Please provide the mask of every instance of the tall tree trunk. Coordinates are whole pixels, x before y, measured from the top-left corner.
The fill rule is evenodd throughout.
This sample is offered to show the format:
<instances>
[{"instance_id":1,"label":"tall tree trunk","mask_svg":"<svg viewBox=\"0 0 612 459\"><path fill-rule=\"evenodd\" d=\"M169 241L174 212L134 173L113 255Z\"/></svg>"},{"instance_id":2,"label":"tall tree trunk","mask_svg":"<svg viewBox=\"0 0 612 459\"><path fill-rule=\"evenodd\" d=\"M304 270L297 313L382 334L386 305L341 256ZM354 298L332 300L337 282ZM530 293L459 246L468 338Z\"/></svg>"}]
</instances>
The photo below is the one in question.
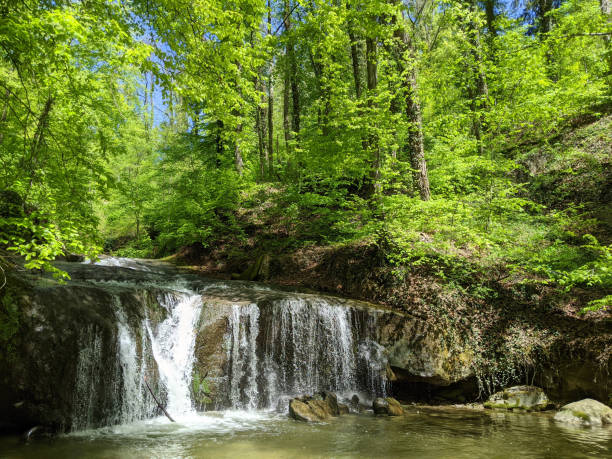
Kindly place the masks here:
<instances>
[{"instance_id":1,"label":"tall tree trunk","mask_svg":"<svg viewBox=\"0 0 612 459\"><path fill-rule=\"evenodd\" d=\"M366 58L367 84L369 100L368 103L371 108L373 104L374 93L377 87L377 70L378 65L377 58L377 43L375 39L371 37L366 37ZM368 141L368 149L372 152L370 177L372 188L371 193L376 196L380 193L381 189L380 177L381 161L381 155L379 142L375 134L370 134Z\"/></svg>"},{"instance_id":2,"label":"tall tree trunk","mask_svg":"<svg viewBox=\"0 0 612 459\"><path fill-rule=\"evenodd\" d=\"M299 140L300 124L300 96L298 83L297 70L297 65L294 51L292 52L290 61L291 65L291 82L292 104L292 130L295 134Z\"/></svg>"},{"instance_id":3,"label":"tall tree trunk","mask_svg":"<svg viewBox=\"0 0 612 459\"><path fill-rule=\"evenodd\" d=\"M425 201L431 198L427 167L425 158L423 133L422 126L422 114L417 92L417 84L416 71L413 69L408 72L406 79L406 83L408 87L408 94L406 98L406 113L408 120L413 124L409 134L408 143L410 151L410 160L413 171L413 179L418 189L421 199Z\"/></svg>"},{"instance_id":4,"label":"tall tree trunk","mask_svg":"<svg viewBox=\"0 0 612 459\"><path fill-rule=\"evenodd\" d=\"M274 153L273 138L274 134L273 125L274 103L273 96L273 81L272 77L273 71L272 65L270 65L267 89L268 95L268 108L267 112L268 142L267 146L268 148L268 171L269 175L273 180L274 172ZM272 24L271 17L271 0L268 0L267 30L268 35L272 33L271 24Z\"/></svg>"},{"instance_id":5,"label":"tall tree trunk","mask_svg":"<svg viewBox=\"0 0 612 459\"><path fill-rule=\"evenodd\" d=\"M22 169L30 174L28 186L23 198L24 210L35 178L35 164L38 159L38 155L42 146L44 143L44 134L48 127L49 117L54 101L53 97L49 96L46 101L43 110L38 119L37 125L31 146L29 159L27 167L23 167Z\"/></svg>"},{"instance_id":6,"label":"tall tree trunk","mask_svg":"<svg viewBox=\"0 0 612 459\"><path fill-rule=\"evenodd\" d=\"M468 95L470 99L470 107L472 112L473 124L473 132L477 142L479 154L484 154L484 143L483 136L486 129L484 115L488 102L488 86L486 80L486 76L483 68L484 64L480 40L480 32L473 21L469 19L466 24L470 45L470 52L472 60L471 77L468 86ZM472 11L476 10L478 3L474 0L470 0L469 5Z\"/></svg>"},{"instance_id":7,"label":"tall tree trunk","mask_svg":"<svg viewBox=\"0 0 612 459\"><path fill-rule=\"evenodd\" d=\"M6 89L5 95L5 99L3 107L2 113L0 116L0 146L3 142L4 134L4 125L6 121L8 113L9 102L10 94L11 94L9 89Z\"/></svg>"},{"instance_id":8,"label":"tall tree trunk","mask_svg":"<svg viewBox=\"0 0 612 459\"><path fill-rule=\"evenodd\" d=\"M496 21L495 10L495 6L496 0L486 0L485 3L486 24L487 28L487 39L488 49L491 54L492 59L494 57L495 49L495 38L497 37L498 33L495 22Z\"/></svg>"},{"instance_id":9,"label":"tall tree trunk","mask_svg":"<svg viewBox=\"0 0 612 459\"><path fill-rule=\"evenodd\" d=\"M610 93L612 93L612 82L610 81L612 78L612 41L610 36L606 35L604 38L607 53L608 69L608 88ZM600 5L602 14L607 18L607 22L609 26L612 26L612 0L600 0Z\"/></svg>"},{"instance_id":10,"label":"tall tree trunk","mask_svg":"<svg viewBox=\"0 0 612 459\"><path fill-rule=\"evenodd\" d=\"M288 72L287 70L284 75L283 88L283 125L285 144L285 149L288 154L289 152L289 144L291 140L290 117L290 86Z\"/></svg>"},{"instance_id":11,"label":"tall tree trunk","mask_svg":"<svg viewBox=\"0 0 612 459\"><path fill-rule=\"evenodd\" d=\"M283 98L283 125L285 141L286 152L289 153L289 147L292 136L291 137L290 118L290 108L291 74L292 47L290 43L288 43L285 49L284 75ZM284 1L283 23L286 33L289 33L291 28L290 13L289 0Z\"/></svg>"},{"instance_id":12,"label":"tall tree trunk","mask_svg":"<svg viewBox=\"0 0 612 459\"><path fill-rule=\"evenodd\" d=\"M495 26L495 0L485 0L485 5L486 21L488 33L495 38L497 35L497 30Z\"/></svg>"},{"instance_id":13,"label":"tall tree trunk","mask_svg":"<svg viewBox=\"0 0 612 459\"><path fill-rule=\"evenodd\" d=\"M359 44L354 32L354 28L353 19L349 17L348 28L348 33L350 41L351 58L355 91L357 99L361 99L362 89L361 66L361 61L359 51ZM351 10L350 9L350 4L347 3L347 9ZM350 16L350 10L349 13Z\"/></svg>"},{"instance_id":14,"label":"tall tree trunk","mask_svg":"<svg viewBox=\"0 0 612 459\"><path fill-rule=\"evenodd\" d=\"M394 30L395 48L394 53L398 62L398 71L404 75L403 88L404 108L407 119L411 125L407 141L403 148L410 160L413 177L413 182L422 200L429 200L431 196L424 147L424 141L422 125L422 115L417 86L417 75L414 64L406 62L407 54L414 58L415 52L406 29L403 17L399 17L400 24L396 24L396 29Z\"/></svg>"},{"instance_id":15,"label":"tall tree trunk","mask_svg":"<svg viewBox=\"0 0 612 459\"><path fill-rule=\"evenodd\" d=\"M239 136L242 131L242 124L238 124L236 131L237 136L236 137L234 148L234 154L235 164L236 170L241 177L243 173L244 164L240 148Z\"/></svg>"},{"instance_id":16,"label":"tall tree trunk","mask_svg":"<svg viewBox=\"0 0 612 459\"><path fill-rule=\"evenodd\" d=\"M295 45L293 37L289 37L286 49L286 54L288 62L288 79L290 83L291 91L292 110L291 111L291 128L295 135L299 137L300 125L300 97L297 73L297 63L295 53ZM291 28L291 6L289 0L285 0L284 7L284 17L283 19L285 31L290 34Z\"/></svg>"},{"instance_id":17,"label":"tall tree trunk","mask_svg":"<svg viewBox=\"0 0 612 459\"><path fill-rule=\"evenodd\" d=\"M266 155L267 151L265 143L266 142L265 125L265 120L264 111L258 103L256 109L255 118L256 124L256 128L258 140L259 164L259 172L260 180L264 181L266 176L266 172L265 170L267 163ZM259 79L256 87L260 88Z\"/></svg>"},{"instance_id":18,"label":"tall tree trunk","mask_svg":"<svg viewBox=\"0 0 612 459\"><path fill-rule=\"evenodd\" d=\"M538 9L539 31L542 36L544 36L549 33L552 29L552 18L550 14L553 8L553 0L538 0Z\"/></svg>"}]
</instances>

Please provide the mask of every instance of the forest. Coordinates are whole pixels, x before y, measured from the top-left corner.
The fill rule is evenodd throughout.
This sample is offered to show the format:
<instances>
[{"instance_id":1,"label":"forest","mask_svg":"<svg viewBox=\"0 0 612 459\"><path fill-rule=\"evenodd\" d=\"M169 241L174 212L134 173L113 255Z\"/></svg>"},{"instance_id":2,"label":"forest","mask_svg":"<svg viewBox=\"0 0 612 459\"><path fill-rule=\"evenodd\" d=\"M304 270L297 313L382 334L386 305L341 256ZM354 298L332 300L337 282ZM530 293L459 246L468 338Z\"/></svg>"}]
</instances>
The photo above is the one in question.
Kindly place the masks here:
<instances>
[{"instance_id":1,"label":"forest","mask_svg":"<svg viewBox=\"0 0 612 459\"><path fill-rule=\"evenodd\" d=\"M27 268L68 276L50 262L75 253L93 258L102 253L144 258L163 257L184 251L226 259L288 253L315 247L377 246L381 262L399 276L409 267L424 266L444 281L459 286L478 272L523 285L543 285L576 299L582 311L604 309L612 303L611 189L612 99L612 2L608 0L346 0L340 1L282 0L7 0L0 2L0 260L5 268L15 254L23 258ZM472 293L487 296L484 283Z\"/></svg>"}]
</instances>

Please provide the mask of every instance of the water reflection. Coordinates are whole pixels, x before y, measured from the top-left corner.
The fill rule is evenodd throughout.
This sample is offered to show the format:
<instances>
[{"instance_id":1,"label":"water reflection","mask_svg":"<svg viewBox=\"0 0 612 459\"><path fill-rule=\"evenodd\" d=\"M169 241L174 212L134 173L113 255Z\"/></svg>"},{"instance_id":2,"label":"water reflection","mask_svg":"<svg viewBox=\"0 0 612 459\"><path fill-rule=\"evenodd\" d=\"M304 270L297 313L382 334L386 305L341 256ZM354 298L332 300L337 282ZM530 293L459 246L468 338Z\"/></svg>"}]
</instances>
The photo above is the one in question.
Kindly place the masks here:
<instances>
[{"instance_id":1,"label":"water reflection","mask_svg":"<svg viewBox=\"0 0 612 459\"><path fill-rule=\"evenodd\" d=\"M609 457L612 444L612 428L584 428L560 425L552 419L552 413L528 414L446 408L413 407L409 409L407 415L400 418L379 418L369 415L349 415L321 424L303 424L269 412L249 412L233 411L184 416L175 425L162 418L72 434L50 440L38 440L28 445L19 445L16 438L0 438L0 458L67 458L76 457L99 458L171 458L175 457L204 458L362 458L404 457L433 458L572 458Z\"/></svg>"}]
</instances>

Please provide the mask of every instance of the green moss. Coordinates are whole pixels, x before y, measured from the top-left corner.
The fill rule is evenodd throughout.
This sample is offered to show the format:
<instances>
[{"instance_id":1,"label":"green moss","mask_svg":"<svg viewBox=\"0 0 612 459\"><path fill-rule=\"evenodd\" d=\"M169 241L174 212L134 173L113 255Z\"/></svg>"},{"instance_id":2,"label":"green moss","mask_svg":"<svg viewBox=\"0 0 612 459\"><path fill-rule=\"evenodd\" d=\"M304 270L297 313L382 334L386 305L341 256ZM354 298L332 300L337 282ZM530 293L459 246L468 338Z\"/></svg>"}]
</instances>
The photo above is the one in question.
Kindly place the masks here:
<instances>
[{"instance_id":1,"label":"green moss","mask_svg":"<svg viewBox=\"0 0 612 459\"><path fill-rule=\"evenodd\" d=\"M583 412L575 410L572 410L572 415L576 417L581 419L581 420L589 422L590 420L590 416L587 414Z\"/></svg>"}]
</instances>

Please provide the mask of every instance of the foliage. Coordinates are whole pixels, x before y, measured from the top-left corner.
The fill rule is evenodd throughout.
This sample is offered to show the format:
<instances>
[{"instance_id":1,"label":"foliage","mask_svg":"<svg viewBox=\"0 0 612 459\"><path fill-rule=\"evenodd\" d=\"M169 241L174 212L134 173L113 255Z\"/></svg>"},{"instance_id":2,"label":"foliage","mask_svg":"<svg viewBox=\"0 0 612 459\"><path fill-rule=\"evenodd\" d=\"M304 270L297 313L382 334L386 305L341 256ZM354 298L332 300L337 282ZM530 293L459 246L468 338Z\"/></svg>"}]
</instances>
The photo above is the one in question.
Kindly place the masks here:
<instances>
[{"instance_id":1,"label":"foliage","mask_svg":"<svg viewBox=\"0 0 612 459\"><path fill-rule=\"evenodd\" d=\"M199 403L203 405L211 402L210 396L210 390L208 381L206 378L206 376L202 377L197 369L193 371L192 382L192 393L195 399Z\"/></svg>"},{"instance_id":2,"label":"foliage","mask_svg":"<svg viewBox=\"0 0 612 459\"><path fill-rule=\"evenodd\" d=\"M517 17L511 8L499 3L488 16L481 2L469 0L392 0L325 2L242 0L146 0L83 2L31 0L2 10L0 24L1 120L0 153L3 166L0 189L12 197L0 223L0 244L27 258L28 267L53 269L49 262L66 251L97 253L102 237L127 242L117 253L132 256L162 256L189 245L210 249L227 244L267 251L289 250L312 244L334 244L363 239L384 243L388 261L399 269L406 264L427 263L463 288L460 265L498 267L567 289L590 288L605 296L610 288L610 239L601 209L609 176L605 154L592 154L579 144L557 148L557 139L583 121L599 118L611 105L610 19L597 0L565 0L544 11L538 2L524 2L526 14ZM590 177L595 184L587 197L574 177ZM592 133L609 150L609 135ZM485 288L474 295L489 296Z\"/></svg>"}]
</instances>

